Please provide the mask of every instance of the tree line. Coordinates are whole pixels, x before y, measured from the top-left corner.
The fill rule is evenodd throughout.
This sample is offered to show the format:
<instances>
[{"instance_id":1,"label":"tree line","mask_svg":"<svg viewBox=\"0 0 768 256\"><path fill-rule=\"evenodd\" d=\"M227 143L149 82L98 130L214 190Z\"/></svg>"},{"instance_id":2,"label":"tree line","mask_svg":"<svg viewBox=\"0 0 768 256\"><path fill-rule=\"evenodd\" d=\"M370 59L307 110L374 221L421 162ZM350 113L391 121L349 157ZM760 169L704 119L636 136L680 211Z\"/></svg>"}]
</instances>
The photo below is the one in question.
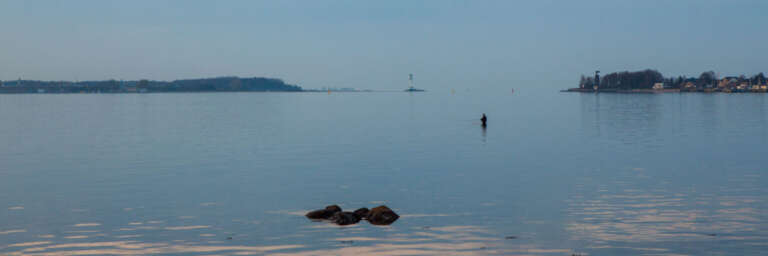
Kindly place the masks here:
<instances>
[{"instance_id":1,"label":"tree line","mask_svg":"<svg viewBox=\"0 0 768 256\"><path fill-rule=\"evenodd\" d=\"M129 81L120 81L114 80L73 82L69 81L45 81L27 80L5 81L0 82L0 93L33 93L38 92L61 93L78 93L82 92L89 93L152 92L197 92L220 91L302 91L302 88L296 85L287 84L279 79L258 77L248 78L231 77L223 77L196 79L190 79L170 81L137 80Z\"/></svg>"},{"instance_id":2,"label":"tree line","mask_svg":"<svg viewBox=\"0 0 768 256\"><path fill-rule=\"evenodd\" d=\"M723 87L734 87L745 84L752 85L764 85L767 83L765 75L761 73L748 77L743 75L735 77L725 77L721 79L714 71L707 71L702 73L697 77L690 77L682 76L665 78L658 70L647 69L642 71L631 72L627 71L610 73L602 77L596 75L592 77L582 75L579 84L579 88L590 89L597 85L599 89L616 89L621 90L644 89L653 89L654 85L661 84L664 88L673 89L692 88L701 89Z\"/></svg>"}]
</instances>

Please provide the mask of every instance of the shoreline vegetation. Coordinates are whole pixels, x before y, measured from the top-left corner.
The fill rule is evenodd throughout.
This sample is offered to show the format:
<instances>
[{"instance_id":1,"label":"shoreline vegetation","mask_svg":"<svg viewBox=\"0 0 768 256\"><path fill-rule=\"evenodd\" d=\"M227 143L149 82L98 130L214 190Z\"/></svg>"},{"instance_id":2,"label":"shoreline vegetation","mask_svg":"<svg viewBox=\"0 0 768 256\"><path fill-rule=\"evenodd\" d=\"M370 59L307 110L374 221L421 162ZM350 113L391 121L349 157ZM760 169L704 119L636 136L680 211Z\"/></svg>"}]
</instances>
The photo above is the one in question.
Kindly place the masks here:
<instances>
[{"instance_id":1,"label":"shoreline vegetation","mask_svg":"<svg viewBox=\"0 0 768 256\"><path fill-rule=\"evenodd\" d=\"M345 88L329 87L322 87L319 89L303 89L304 92L329 92L327 93L336 92L377 92L376 90L366 89L362 89L343 87Z\"/></svg>"},{"instance_id":2,"label":"shoreline vegetation","mask_svg":"<svg viewBox=\"0 0 768 256\"><path fill-rule=\"evenodd\" d=\"M698 77L688 77L682 76L665 78L662 74L655 70L649 69L632 72L627 71L610 73L601 78L600 71L596 71L594 76L590 77L582 75L580 79L578 88L570 88L562 92L585 92L592 93L601 92L624 93L658 93L681 92L705 92L709 93L713 92L736 93L764 93L768 92L768 83L765 76L762 72L758 74L748 77L744 75L736 76L726 76L721 78L713 71L704 72Z\"/></svg>"},{"instance_id":3,"label":"shoreline vegetation","mask_svg":"<svg viewBox=\"0 0 768 256\"><path fill-rule=\"evenodd\" d=\"M50 93L149 93L172 92L300 92L304 91L300 86L287 84L280 79L259 77L241 78L233 76L210 78L188 79L169 81L139 80L125 81L111 80L70 82L72 81L44 81L30 80L0 81L0 94Z\"/></svg>"}]
</instances>

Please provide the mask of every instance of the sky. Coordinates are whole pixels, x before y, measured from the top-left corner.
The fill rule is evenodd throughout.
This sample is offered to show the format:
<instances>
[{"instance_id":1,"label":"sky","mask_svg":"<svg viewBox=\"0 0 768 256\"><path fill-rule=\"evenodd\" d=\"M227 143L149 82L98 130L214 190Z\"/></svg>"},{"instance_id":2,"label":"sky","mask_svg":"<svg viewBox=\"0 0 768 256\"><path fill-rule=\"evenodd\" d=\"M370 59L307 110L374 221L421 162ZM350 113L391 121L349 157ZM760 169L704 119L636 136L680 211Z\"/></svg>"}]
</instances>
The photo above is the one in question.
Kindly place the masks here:
<instances>
[{"instance_id":1,"label":"sky","mask_svg":"<svg viewBox=\"0 0 768 256\"><path fill-rule=\"evenodd\" d=\"M703 71L714 70L722 76L768 72L768 1L710 0L642 1L637 0L575 1L500 1L398 0L382 1L284 0L278 1L118 0L1 0L0 5L0 80L71 80L138 79L167 80L235 75L243 77L261 76L278 78L305 88L348 87L367 89L400 89L406 87L408 74L414 74L417 87L435 90L470 88L498 89L531 87L560 89L577 85L579 76L599 70L603 73L628 70L657 69L666 76L697 76Z\"/></svg>"}]
</instances>

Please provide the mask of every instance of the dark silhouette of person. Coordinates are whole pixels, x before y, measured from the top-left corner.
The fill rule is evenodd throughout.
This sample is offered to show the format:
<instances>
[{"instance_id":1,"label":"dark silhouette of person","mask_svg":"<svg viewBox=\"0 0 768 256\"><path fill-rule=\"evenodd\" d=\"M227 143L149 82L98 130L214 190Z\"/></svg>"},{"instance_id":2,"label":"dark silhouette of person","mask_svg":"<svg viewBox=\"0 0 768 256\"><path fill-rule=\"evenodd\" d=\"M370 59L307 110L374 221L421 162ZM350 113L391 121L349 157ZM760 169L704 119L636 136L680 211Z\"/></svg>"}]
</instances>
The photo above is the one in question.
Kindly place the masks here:
<instances>
[{"instance_id":1,"label":"dark silhouette of person","mask_svg":"<svg viewBox=\"0 0 768 256\"><path fill-rule=\"evenodd\" d=\"M487 115L486 117L485 113L483 113L481 119L480 119L482 123L482 127L483 126L485 127L487 123Z\"/></svg>"}]
</instances>

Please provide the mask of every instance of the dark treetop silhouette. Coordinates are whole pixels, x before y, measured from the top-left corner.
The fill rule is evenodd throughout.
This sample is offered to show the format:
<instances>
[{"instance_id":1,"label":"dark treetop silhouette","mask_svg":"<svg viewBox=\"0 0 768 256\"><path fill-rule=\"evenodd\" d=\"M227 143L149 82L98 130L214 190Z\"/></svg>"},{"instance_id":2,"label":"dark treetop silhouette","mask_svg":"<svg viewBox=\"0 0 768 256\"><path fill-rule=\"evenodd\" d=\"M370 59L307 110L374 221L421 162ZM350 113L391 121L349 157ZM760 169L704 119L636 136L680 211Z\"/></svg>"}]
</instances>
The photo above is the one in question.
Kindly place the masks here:
<instances>
[{"instance_id":1,"label":"dark treetop silhouette","mask_svg":"<svg viewBox=\"0 0 768 256\"><path fill-rule=\"evenodd\" d=\"M302 91L301 87L285 83L280 79L256 77L250 78L233 77L223 77L196 79L190 79L170 81L152 81L148 80L120 81L115 80L74 82L68 81L41 81L27 80L3 81L0 85L0 93L125 93L148 92L224 92L247 91Z\"/></svg>"}]
</instances>

